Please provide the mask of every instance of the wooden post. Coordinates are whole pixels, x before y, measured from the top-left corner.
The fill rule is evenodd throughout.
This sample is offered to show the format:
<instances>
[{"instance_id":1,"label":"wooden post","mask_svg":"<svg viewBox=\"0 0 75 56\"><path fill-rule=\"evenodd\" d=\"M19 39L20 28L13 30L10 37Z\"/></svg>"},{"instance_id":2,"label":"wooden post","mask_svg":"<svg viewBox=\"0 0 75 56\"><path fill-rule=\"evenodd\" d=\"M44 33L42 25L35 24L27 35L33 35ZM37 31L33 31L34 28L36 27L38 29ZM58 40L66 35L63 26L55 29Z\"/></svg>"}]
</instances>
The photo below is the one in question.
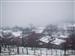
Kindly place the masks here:
<instances>
[{"instance_id":1,"label":"wooden post","mask_svg":"<svg viewBox=\"0 0 75 56\"><path fill-rule=\"evenodd\" d=\"M17 52L19 55L19 47L17 47Z\"/></svg>"},{"instance_id":2,"label":"wooden post","mask_svg":"<svg viewBox=\"0 0 75 56\"><path fill-rule=\"evenodd\" d=\"M29 53L28 52L28 48L26 46L27 56Z\"/></svg>"},{"instance_id":3,"label":"wooden post","mask_svg":"<svg viewBox=\"0 0 75 56\"><path fill-rule=\"evenodd\" d=\"M35 46L34 48L34 56L36 52L35 50Z\"/></svg>"},{"instance_id":4,"label":"wooden post","mask_svg":"<svg viewBox=\"0 0 75 56\"><path fill-rule=\"evenodd\" d=\"M1 52L1 45L0 47L0 54Z\"/></svg>"},{"instance_id":5,"label":"wooden post","mask_svg":"<svg viewBox=\"0 0 75 56\"><path fill-rule=\"evenodd\" d=\"M42 49L40 47L40 55L42 56Z\"/></svg>"}]
</instances>

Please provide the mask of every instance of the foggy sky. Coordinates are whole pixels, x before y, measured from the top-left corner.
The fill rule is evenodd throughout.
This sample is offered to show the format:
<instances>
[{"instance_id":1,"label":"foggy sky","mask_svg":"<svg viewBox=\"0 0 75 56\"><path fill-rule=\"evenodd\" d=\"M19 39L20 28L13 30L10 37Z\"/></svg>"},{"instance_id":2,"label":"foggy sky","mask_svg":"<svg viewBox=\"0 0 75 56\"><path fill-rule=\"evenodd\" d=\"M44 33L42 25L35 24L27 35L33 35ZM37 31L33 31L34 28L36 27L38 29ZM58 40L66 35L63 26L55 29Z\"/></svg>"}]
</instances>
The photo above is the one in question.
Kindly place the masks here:
<instances>
[{"instance_id":1,"label":"foggy sky","mask_svg":"<svg viewBox=\"0 0 75 56\"><path fill-rule=\"evenodd\" d=\"M1 0L4 1L73 1L71 0Z\"/></svg>"},{"instance_id":2,"label":"foggy sky","mask_svg":"<svg viewBox=\"0 0 75 56\"><path fill-rule=\"evenodd\" d=\"M2 2L2 25L5 26L12 26L16 25L21 26L27 26L29 24L33 24L37 26L44 26L48 24L59 24L60 23L69 20L67 21L75 19L74 18L74 14L75 16L74 11L75 13L74 8L75 8L72 2ZM72 1L70 0L64 0L65 1ZM63 1L61 0L59 0L61 1Z\"/></svg>"},{"instance_id":3,"label":"foggy sky","mask_svg":"<svg viewBox=\"0 0 75 56\"><path fill-rule=\"evenodd\" d=\"M73 15L74 18L73 18L75 22L75 7L75 1L74 4L73 11L74 9L73 13L74 12L73 14L74 16Z\"/></svg>"}]
</instances>

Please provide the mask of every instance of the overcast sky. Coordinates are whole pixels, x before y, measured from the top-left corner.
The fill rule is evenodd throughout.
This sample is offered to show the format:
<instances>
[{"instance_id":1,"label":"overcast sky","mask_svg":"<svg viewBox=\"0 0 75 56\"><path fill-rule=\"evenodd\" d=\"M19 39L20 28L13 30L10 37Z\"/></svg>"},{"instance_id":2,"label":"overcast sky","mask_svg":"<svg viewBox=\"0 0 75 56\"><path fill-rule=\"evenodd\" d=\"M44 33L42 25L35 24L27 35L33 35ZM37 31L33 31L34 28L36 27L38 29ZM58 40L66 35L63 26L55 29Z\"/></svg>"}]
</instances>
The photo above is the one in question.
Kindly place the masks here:
<instances>
[{"instance_id":1,"label":"overcast sky","mask_svg":"<svg viewBox=\"0 0 75 56\"><path fill-rule=\"evenodd\" d=\"M58 24L62 22L73 20L74 13L75 11L74 10L75 6L74 8L75 3L73 6L73 2L2 2L2 25L5 26L12 26L16 25L21 26L26 26L30 24L33 24L37 26L44 26L48 24ZM62 1L72 1L70 0L59 0ZM11 0L11 1L15 1L13 0ZM21 1L23 0L18 0ZM8 1L10 1L8 0L6 0ZM51 0L53 1L55 0ZM1 9L0 11L1 13Z\"/></svg>"},{"instance_id":2,"label":"overcast sky","mask_svg":"<svg viewBox=\"0 0 75 56\"><path fill-rule=\"evenodd\" d=\"M1 0L4 1L73 1L71 0Z\"/></svg>"}]
</instances>

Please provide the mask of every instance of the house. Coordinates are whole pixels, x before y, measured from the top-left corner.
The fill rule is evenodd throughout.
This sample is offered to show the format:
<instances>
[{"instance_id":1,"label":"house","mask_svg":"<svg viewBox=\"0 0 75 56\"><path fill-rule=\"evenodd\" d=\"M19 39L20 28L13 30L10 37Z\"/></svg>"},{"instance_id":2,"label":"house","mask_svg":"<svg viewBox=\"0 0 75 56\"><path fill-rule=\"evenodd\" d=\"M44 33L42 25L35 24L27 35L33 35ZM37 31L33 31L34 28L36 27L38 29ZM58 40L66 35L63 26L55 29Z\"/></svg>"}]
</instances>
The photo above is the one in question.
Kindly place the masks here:
<instances>
[{"instance_id":1,"label":"house","mask_svg":"<svg viewBox=\"0 0 75 56\"><path fill-rule=\"evenodd\" d=\"M11 33L15 36L13 37L18 37L22 38L22 32L20 31L16 31L18 32L13 32Z\"/></svg>"},{"instance_id":2,"label":"house","mask_svg":"<svg viewBox=\"0 0 75 56\"><path fill-rule=\"evenodd\" d=\"M38 27L32 31L35 31L35 33L43 33L43 32L45 28L46 27Z\"/></svg>"},{"instance_id":3,"label":"house","mask_svg":"<svg viewBox=\"0 0 75 56\"><path fill-rule=\"evenodd\" d=\"M45 43L47 43L51 41L55 39L50 36L44 36L40 39L38 40Z\"/></svg>"},{"instance_id":4,"label":"house","mask_svg":"<svg viewBox=\"0 0 75 56\"><path fill-rule=\"evenodd\" d=\"M65 42L65 40L59 39L57 38L51 42L50 43L52 44L59 45Z\"/></svg>"}]
</instances>

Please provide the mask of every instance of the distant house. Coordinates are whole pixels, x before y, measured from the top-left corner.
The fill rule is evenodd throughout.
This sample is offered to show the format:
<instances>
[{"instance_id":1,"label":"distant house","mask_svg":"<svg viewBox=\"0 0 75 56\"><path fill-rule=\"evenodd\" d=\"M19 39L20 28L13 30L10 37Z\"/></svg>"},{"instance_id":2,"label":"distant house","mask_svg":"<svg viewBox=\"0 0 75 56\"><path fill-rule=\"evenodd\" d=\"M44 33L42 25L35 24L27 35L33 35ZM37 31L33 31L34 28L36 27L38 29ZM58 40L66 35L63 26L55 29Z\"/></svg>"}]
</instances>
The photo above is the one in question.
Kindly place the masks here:
<instances>
[{"instance_id":1,"label":"distant house","mask_svg":"<svg viewBox=\"0 0 75 56\"><path fill-rule=\"evenodd\" d=\"M13 37L18 37L22 38L22 32L20 31L16 31L18 32L13 32L11 33L15 36Z\"/></svg>"},{"instance_id":2,"label":"distant house","mask_svg":"<svg viewBox=\"0 0 75 56\"><path fill-rule=\"evenodd\" d=\"M49 43L54 40L54 38L50 36L46 35L47 36L41 36L41 37L38 41L38 46L41 47L45 47L49 46Z\"/></svg>"},{"instance_id":3,"label":"distant house","mask_svg":"<svg viewBox=\"0 0 75 56\"><path fill-rule=\"evenodd\" d=\"M0 34L0 38L2 38L3 37L1 31Z\"/></svg>"},{"instance_id":4,"label":"distant house","mask_svg":"<svg viewBox=\"0 0 75 56\"><path fill-rule=\"evenodd\" d=\"M54 48L61 48L61 44L65 42L66 42L66 40L52 36L44 36L40 38L38 42L39 46L41 47ZM66 38L66 36L64 37L63 35L63 38Z\"/></svg>"},{"instance_id":5,"label":"distant house","mask_svg":"<svg viewBox=\"0 0 75 56\"><path fill-rule=\"evenodd\" d=\"M46 27L38 27L32 31L36 32L34 33L43 33L43 32L45 28Z\"/></svg>"},{"instance_id":6,"label":"distant house","mask_svg":"<svg viewBox=\"0 0 75 56\"><path fill-rule=\"evenodd\" d=\"M69 35L61 35L57 38L61 39L65 40L65 39L69 38Z\"/></svg>"},{"instance_id":7,"label":"distant house","mask_svg":"<svg viewBox=\"0 0 75 56\"><path fill-rule=\"evenodd\" d=\"M68 25L67 28L68 33L72 33L75 32L75 24L71 24L73 25Z\"/></svg>"}]
</instances>

